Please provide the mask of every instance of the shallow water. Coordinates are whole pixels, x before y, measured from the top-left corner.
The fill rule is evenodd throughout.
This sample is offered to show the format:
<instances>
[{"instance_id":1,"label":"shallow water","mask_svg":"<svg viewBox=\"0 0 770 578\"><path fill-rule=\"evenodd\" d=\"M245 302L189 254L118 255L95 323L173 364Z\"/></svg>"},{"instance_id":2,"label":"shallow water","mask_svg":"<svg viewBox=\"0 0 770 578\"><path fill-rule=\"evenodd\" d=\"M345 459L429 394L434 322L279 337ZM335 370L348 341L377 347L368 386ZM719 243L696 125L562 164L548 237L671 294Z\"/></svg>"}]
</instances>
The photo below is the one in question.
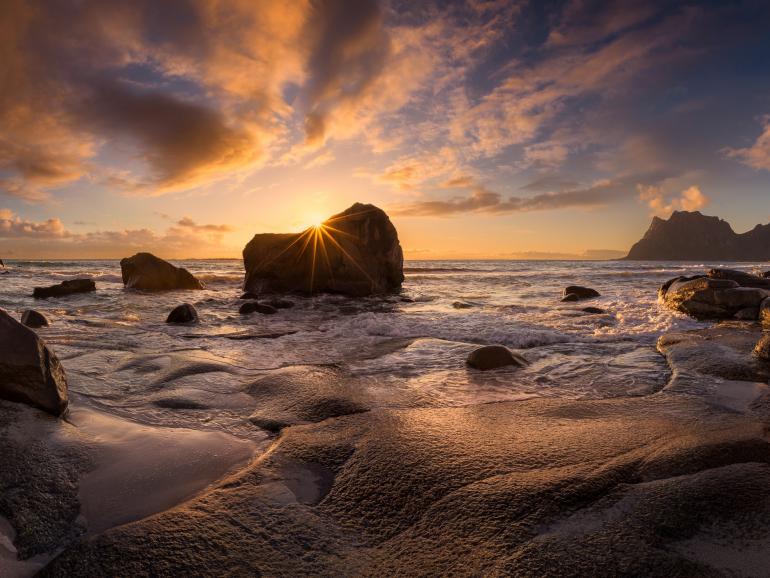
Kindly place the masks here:
<instances>
[{"instance_id":1,"label":"shallow water","mask_svg":"<svg viewBox=\"0 0 770 578\"><path fill-rule=\"evenodd\" d=\"M265 434L244 420L254 408L252 400L243 391L244 385L277 368L291 365L338 363L356 375L381 406L453 406L536 396L597 398L644 395L662 388L668 377L666 364L654 348L655 339L664 331L700 327L700 323L667 310L657 303L656 290L667 279L721 264L748 270L760 264L641 262L414 261L405 264L406 279L401 295L358 300L328 295L311 298L292 297L297 306L270 316L238 314L243 273L241 260L177 261L207 283L206 291L147 294L123 290L118 261L10 261L0 279L0 306L17 315L32 306L50 317L52 326L38 331L60 356L68 373L73 400L150 424L223 430L243 437L262 438ZM463 359L476 344L499 343L520 351L532 364L526 369L482 373L467 369ZM96 293L44 300L31 299L32 288L86 275L96 279ZM183 301L191 301L199 311L200 324L176 327L163 323L169 310ZM577 303L560 303L562 289L573 283L598 288L602 297ZM603 308L606 314L588 314L581 311L587 304Z\"/></svg>"}]
</instances>

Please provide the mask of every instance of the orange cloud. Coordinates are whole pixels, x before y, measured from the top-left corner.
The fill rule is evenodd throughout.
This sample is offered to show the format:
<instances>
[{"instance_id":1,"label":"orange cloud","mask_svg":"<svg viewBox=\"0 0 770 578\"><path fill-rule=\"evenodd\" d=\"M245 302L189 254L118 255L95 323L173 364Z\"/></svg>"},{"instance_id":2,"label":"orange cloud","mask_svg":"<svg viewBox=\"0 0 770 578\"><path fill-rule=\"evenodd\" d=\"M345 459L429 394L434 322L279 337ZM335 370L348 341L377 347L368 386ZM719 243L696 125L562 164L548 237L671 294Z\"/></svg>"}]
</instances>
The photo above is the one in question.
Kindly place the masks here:
<instances>
[{"instance_id":1,"label":"orange cloud","mask_svg":"<svg viewBox=\"0 0 770 578\"><path fill-rule=\"evenodd\" d=\"M643 201L649 206L652 215L667 217L675 210L696 211L702 209L710 203L710 199L704 195L698 186L694 185L689 187L680 192L678 197L672 198L666 196L661 186L657 185L640 185L636 185L639 193L639 200Z\"/></svg>"}]
</instances>

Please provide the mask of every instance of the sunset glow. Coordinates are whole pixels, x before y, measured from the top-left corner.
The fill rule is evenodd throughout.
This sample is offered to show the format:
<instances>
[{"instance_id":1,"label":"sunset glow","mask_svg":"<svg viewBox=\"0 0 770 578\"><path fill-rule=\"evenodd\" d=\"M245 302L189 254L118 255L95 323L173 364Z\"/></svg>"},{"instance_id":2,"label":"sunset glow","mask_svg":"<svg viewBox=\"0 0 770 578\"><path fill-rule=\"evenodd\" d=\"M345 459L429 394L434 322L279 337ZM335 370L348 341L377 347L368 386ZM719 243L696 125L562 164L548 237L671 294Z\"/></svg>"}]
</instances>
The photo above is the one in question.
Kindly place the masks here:
<instances>
[{"instance_id":1,"label":"sunset glow","mask_svg":"<svg viewBox=\"0 0 770 578\"><path fill-rule=\"evenodd\" d=\"M359 200L385 208L399 229L407 258L607 258L624 254L653 214L664 217L676 209L699 210L727 218L740 233L767 219L766 192L770 183L770 116L766 3L696 2L420 2L304 0L283 3L194 0L115 2L40 3L33 0L9 0L0 7L3 98L0 104L0 235L4 257L120 257L135 250L151 250L169 257L236 257L254 232L302 231ZM67 35L58 33L62 20L73 26Z\"/></svg>"}]
</instances>

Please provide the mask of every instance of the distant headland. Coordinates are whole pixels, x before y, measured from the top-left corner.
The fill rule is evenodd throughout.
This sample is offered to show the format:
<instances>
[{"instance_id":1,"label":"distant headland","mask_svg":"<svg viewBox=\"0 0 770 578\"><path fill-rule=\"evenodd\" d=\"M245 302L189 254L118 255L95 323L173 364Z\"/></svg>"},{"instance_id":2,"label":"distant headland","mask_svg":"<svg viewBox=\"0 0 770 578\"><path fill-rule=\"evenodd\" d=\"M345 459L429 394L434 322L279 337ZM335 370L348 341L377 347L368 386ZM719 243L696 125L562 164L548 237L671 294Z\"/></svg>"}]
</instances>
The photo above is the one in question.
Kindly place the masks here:
<instances>
[{"instance_id":1,"label":"distant headland","mask_svg":"<svg viewBox=\"0 0 770 578\"><path fill-rule=\"evenodd\" d=\"M706 216L697 211L674 211L668 221L654 216L651 225L641 240L634 244L625 259L630 260L720 260L739 261L770 260L770 224L758 225L746 233L735 233L729 223L715 216Z\"/></svg>"}]
</instances>

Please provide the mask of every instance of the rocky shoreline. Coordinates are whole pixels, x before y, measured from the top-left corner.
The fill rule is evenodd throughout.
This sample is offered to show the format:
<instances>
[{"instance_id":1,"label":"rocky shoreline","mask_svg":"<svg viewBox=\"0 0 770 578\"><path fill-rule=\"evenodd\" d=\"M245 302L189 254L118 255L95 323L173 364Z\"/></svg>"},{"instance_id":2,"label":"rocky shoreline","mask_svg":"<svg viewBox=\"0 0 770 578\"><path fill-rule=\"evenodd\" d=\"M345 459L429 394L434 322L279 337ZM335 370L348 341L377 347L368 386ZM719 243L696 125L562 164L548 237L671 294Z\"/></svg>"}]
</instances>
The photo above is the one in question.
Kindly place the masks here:
<instances>
[{"instance_id":1,"label":"rocky shoreline","mask_svg":"<svg viewBox=\"0 0 770 578\"><path fill-rule=\"evenodd\" d=\"M79 351L68 346L71 336L63 336L52 349L65 369L76 356L88 360L67 378L79 383L62 418L21 403L0 400L0 452L8 464L0 470L0 575L81 576L130 575L181 576L261 575L378 576L387 575L640 576L760 575L770 562L770 436L770 363L757 350L763 339L764 277L723 269L663 284L660 303L677 310L701 314L705 304L721 311L712 325L697 330L664 332L657 341L660 367L668 367L666 378L619 386L618 397L566 396L449 404L412 387L390 391L350 366L431 345L411 338L387 338L359 347L346 362L241 367L245 361L184 347L167 352L107 341ZM499 373L501 380L516 381L559 352L559 345L541 352L468 342L431 350L463 374L469 389L482 383L479 376ZM238 318L237 307L257 304L285 314L300 297L236 293L229 303ZM185 326L201 326L197 304L183 303L167 319L180 338L193 334ZM568 286L552 303L598 299L609 287ZM399 296L381 296L368 301L370 308L388 312ZM592 318L612 314L592 305L580 306L572 312ZM142 375L146 388L135 392L120 378ZM146 403L145 421L131 418L124 408ZM53 317L37 329L44 338L57 328ZM15 331L36 333L13 319ZM756 315L737 314L750 307Z\"/></svg>"}]
</instances>

